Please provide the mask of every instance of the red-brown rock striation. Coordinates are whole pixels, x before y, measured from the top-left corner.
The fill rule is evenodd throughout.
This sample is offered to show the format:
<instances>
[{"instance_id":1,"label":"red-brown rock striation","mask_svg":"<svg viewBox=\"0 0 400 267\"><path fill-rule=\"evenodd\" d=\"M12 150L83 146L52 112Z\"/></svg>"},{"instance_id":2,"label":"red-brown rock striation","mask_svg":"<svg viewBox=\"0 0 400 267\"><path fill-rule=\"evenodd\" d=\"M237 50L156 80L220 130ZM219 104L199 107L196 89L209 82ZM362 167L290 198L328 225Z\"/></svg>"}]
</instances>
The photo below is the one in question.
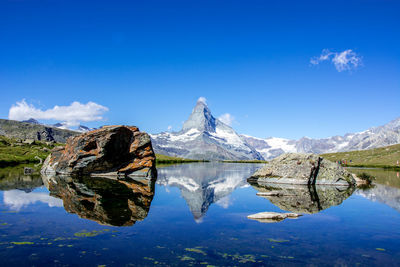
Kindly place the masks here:
<instances>
[{"instance_id":1,"label":"red-brown rock striation","mask_svg":"<svg viewBox=\"0 0 400 267\"><path fill-rule=\"evenodd\" d=\"M105 126L100 129L88 132L68 139L66 146L54 149L48 157L43 166L41 172L46 175L52 174L57 175L86 175L97 176L138 177L148 177L153 176L155 169L155 155L152 147L151 140L148 134L140 131L137 127L123 126Z\"/></svg>"}]
</instances>

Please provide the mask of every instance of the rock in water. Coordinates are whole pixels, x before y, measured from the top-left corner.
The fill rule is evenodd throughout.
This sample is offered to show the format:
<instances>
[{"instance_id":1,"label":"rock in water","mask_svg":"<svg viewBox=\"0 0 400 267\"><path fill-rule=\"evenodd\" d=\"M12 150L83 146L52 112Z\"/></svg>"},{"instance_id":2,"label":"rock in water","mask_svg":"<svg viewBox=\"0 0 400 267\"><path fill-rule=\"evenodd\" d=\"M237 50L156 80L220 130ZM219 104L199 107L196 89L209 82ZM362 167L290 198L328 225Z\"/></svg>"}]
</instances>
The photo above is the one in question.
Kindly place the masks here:
<instances>
[{"instance_id":1,"label":"rock in water","mask_svg":"<svg viewBox=\"0 0 400 267\"><path fill-rule=\"evenodd\" d=\"M336 163L332 162L314 154L309 154L287 153L289 154L284 154L276 158L254 173L248 180L250 182L263 182L270 183L293 184L309 184L345 186L355 185L355 181L352 175Z\"/></svg>"},{"instance_id":2,"label":"rock in water","mask_svg":"<svg viewBox=\"0 0 400 267\"><path fill-rule=\"evenodd\" d=\"M259 221L259 222L268 223L278 222L283 220L287 218L293 219L302 216L302 215L294 213L287 213L267 212L259 212L261 213L253 214L246 217L249 219L251 219Z\"/></svg>"},{"instance_id":3,"label":"rock in water","mask_svg":"<svg viewBox=\"0 0 400 267\"><path fill-rule=\"evenodd\" d=\"M148 133L140 132L137 127L119 126L105 126L103 128L82 134L68 139L66 146L57 148L47 158L42 168L41 173L47 175L85 175L98 176L139 177L151 177L155 171L155 155L153 151L151 141Z\"/></svg>"}]
</instances>

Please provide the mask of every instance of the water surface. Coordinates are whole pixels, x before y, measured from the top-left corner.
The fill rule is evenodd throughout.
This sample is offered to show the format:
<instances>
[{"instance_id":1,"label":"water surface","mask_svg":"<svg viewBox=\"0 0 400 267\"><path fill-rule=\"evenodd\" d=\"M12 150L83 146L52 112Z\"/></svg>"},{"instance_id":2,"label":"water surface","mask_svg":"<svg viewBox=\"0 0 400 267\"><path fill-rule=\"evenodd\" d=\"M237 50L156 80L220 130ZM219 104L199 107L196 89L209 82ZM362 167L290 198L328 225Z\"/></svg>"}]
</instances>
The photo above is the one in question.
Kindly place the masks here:
<instances>
[{"instance_id":1,"label":"water surface","mask_svg":"<svg viewBox=\"0 0 400 267\"><path fill-rule=\"evenodd\" d=\"M271 190L265 187L247 184L246 179L261 165L255 164L209 163L194 163L159 168L157 182L100 180L94 181L87 178L46 181L45 187L40 177L19 175L14 172L0 175L0 260L3 266L31 266L112 265L193 265L238 266L243 265L266 266L299 265L369 265L398 266L400 261L400 179L397 172L378 170L352 170L368 172L377 177L376 184L373 188L340 190L333 188L273 188L291 193L289 197L277 198L256 196L257 191ZM264 223L247 219L247 215L265 211L279 212L294 211L305 215L297 219L288 219L273 223Z\"/></svg>"}]
</instances>

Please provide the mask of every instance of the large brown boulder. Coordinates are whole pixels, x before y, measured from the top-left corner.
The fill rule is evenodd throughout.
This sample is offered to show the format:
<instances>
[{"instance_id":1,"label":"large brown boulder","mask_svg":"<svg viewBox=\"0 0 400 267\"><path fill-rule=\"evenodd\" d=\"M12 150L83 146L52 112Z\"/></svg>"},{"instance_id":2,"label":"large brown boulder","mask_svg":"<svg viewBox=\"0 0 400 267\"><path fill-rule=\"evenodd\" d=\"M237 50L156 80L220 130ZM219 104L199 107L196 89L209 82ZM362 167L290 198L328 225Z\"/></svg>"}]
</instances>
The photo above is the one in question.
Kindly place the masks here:
<instances>
[{"instance_id":1,"label":"large brown boulder","mask_svg":"<svg viewBox=\"0 0 400 267\"><path fill-rule=\"evenodd\" d=\"M140 132L137 127L121 126L106 126L99 129L69 138L65 147L60 147L53 150L46 160L41 170L42 174L49 175L88 175L95 176L140 177L151 177L155 171L155 155L153 151L151 141L148 133Z\"/></svg>"}]
</instances>

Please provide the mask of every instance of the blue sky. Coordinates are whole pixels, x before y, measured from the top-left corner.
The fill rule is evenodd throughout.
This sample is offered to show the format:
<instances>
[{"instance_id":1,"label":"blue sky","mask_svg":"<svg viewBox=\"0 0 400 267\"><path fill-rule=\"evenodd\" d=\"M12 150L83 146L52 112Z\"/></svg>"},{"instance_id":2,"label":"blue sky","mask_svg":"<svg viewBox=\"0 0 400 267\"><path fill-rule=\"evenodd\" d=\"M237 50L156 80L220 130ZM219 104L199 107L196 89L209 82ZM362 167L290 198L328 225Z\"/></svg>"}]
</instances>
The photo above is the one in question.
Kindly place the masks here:
<instances>
[{"instance_id":1,"label":"blue sky","mask_svg":"<svg viewBox=\"0 0 400 267\"><path fill-rule=\"evenodd\" d=\"M324 137L352 132L383 124L400 116L400 1L147 1L47 1L0 1L0 118L8 118L10 107L25 99L26 103L42 110L52 109L55 105L68 106L75 101L85 104L91 101L108 109L101 110L103 121L81 122L86 125L121 124L137 125L140 129L153 133L164 131L170 126L176 131L181 129L182 121L186 120L199 97L205 97L215 117L228 113L235 118L232 125L238 132L260 137L276 136L289 138L312 137ZM356 65L348 63L349 69L338 71L333 59L350 50L359 61ZM330 58L313 66L310 60L319 58L325 48L330 50Z\"/></svg>"}]
</instances>

